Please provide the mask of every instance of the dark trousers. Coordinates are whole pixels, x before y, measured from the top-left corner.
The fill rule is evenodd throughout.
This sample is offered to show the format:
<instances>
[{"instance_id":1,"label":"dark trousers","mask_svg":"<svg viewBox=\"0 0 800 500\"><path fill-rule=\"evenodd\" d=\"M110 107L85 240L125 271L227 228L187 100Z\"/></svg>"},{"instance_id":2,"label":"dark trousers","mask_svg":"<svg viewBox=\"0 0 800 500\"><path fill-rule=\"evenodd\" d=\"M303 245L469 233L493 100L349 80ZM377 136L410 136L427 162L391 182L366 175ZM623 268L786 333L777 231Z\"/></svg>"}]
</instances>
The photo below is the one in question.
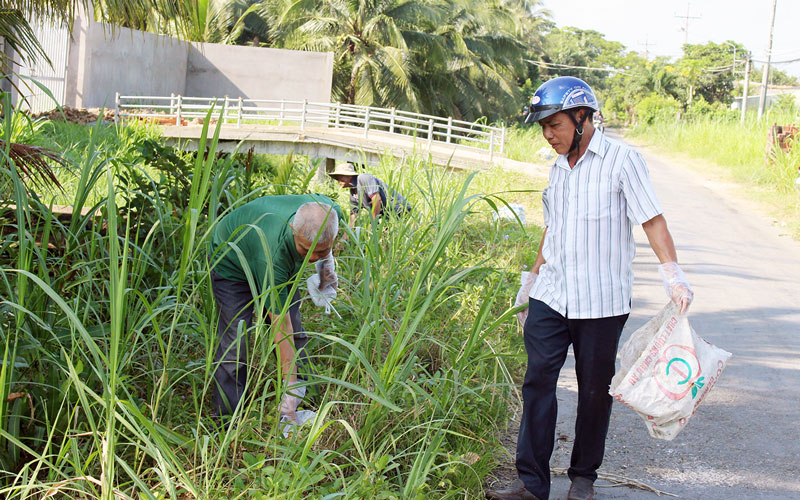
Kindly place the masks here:
<instances>
[{"instance_id":1,"label":"dark trousers","mask_svg":"<svg viewBox=\"0 0 800 500\"><path fill-rule=\"evenodd\" d=\"M594 481L603 459L605 443L611 413L612 399L607 392L615 369L615 360L619 339L628 315L597 319L567 319L541 301L531 299L528 316L524 328L524 341L528 358L527 369L522 389L523 399L523 411L517 444L516 465L520 478L531 493L544 500L550 496L550 473L549 462L554 448L557 411L556 387L559 374L567 356L569 344L573 345L578 386L578 403L574 442L568 474L570 478L585 477Z\"/></svg>"},{"instance_id":2,"label":"dark trousers","mask_svg":"<svg viewBox=\"0 0 800 500\"><path fill-rule=\"evenodd\" d=\"M218 332L219 342L214 359L216 368L214 374L215 384L213 392L213 413L218 416L231 414L236 408L245 393L247 377L247 354L248 350L247 331L248 326L252 326L253 310L253 297L248 283L228 280L211 271L212 289L219 312ZM296 290L288 312L294 333L298 372L305 371L309 373L311 366L305 347L309 339L302 328L299 290Z\"/></svg>"}]
</instances>

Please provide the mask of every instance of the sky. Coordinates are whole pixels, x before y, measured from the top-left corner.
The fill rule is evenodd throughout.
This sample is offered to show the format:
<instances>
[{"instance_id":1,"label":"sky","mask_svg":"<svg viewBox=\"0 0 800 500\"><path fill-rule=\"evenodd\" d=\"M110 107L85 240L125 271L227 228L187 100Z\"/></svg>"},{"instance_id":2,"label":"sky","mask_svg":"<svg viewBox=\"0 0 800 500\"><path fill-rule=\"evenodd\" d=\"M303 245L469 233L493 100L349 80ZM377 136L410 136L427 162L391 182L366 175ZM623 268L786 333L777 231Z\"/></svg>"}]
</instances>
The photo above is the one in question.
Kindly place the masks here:
<instances>
[{"instance_id":1,"label":"sky","mask_svg":"<svg viewBox=\"0 0 800 500\"><path fill-rule=\"evenodd\" d=\"M552 18L559 27L573 26L583 29L591 29L604 34L606 39L621 42L629 49L645 55L645 43L649 58L660 55L676 58L682 54L681 48L686 36L686 21L682 16L688 15L699 19L689 19L688 43L722 42L730 40L740 43L752 52L753 59L761 61L766 60L773 0L646 0L542 0L543 7L552 13ZM773 62L800 58L800 0L777 0L773 45ZM777 64L775 67L795 76L800 76L800 61L790 64ZM737 64L737 69L743 72L744 67Z\"/></svg>"}]
</instances>

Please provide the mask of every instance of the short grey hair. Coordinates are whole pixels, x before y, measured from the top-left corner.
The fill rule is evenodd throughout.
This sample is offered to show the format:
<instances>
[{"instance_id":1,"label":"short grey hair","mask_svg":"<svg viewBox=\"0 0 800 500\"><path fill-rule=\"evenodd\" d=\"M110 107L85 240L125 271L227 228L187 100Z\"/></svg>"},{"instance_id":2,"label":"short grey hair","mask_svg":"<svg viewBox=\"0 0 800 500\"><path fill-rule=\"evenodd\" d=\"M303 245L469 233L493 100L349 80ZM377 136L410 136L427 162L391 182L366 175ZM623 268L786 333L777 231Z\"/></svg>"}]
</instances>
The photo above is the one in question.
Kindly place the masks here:
<instances>
[{"instance_id":1,"label":"short grey hair","mask_svg":"<svg viewBox=\"0 0 800 500\"><path fill-rule=\"evenodd\" d=\"M295 215L292 227L307 239L312 242L316 240L319 233L319 242L325 242L332 241L338 232L338 215L331 205L319 202L307 202L300 206Z\"/></svg>"}]
</instances>

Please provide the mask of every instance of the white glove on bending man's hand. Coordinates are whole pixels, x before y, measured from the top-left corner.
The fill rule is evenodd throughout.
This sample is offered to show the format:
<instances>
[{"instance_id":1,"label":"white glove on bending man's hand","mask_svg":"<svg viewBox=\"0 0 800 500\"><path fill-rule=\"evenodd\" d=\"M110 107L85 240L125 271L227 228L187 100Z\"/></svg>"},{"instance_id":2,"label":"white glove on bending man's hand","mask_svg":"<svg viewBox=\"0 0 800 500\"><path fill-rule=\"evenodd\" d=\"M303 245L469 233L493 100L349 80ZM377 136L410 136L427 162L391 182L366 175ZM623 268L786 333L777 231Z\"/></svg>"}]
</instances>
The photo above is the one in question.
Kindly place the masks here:
<instances>
[{"instance_id":1,"label":"white glove on bending man's hand","mask_svg":"<svg viewBox=\"0 0 800 500\"><path fill-rule=\"evenodd\" d=\"M667 295L680 309L680 314L684 314L692 302L693 298L693 293L683 272L676 262L667 262L658 266L659 273L662 277Z\"/></svg>"},{"instance_id":2,"label":"white glove on bending man's hand","mask_svg":"<svg viewBox=\"0 0 800 500\"><path fill-rule=\"evenodd\" d=\"M517 294L514 305L515 307L529 304L529 297L530 291L538 275L537 273L523 271L520 276L521 286ZM517 312L517 317L521 324L524 326L528 313L528 308L526 308L518 313Z\"/></svg>"},{"instance_id":3,"label":"white glove on bending man's hand","mask_svg":"<svg viewBox=\"0 0 800 500\"><path fill-rule=\"evenodd\" d=\"M286 416L290 420L296 423L298 422L296 414L296 410L300 402L300 398L291 394L287 391L283 396L281 401L280 408L280 413L281 417Z\"/></svg>"}]
</instances>

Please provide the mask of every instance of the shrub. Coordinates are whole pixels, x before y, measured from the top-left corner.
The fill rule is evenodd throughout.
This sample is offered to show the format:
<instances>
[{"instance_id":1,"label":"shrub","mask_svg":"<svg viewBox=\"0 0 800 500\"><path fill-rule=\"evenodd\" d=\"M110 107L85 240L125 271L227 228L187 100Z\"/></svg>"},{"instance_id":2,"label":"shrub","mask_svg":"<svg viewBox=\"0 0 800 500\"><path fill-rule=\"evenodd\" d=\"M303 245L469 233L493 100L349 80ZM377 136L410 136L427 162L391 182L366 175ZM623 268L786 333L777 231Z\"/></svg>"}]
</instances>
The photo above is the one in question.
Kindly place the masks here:
<instances>
[{"instance_id":1,"label":"shrub","mask_svg":"<svg viewBox=\"0 0 800 500\"><path fill-rule=\"evenodd\" d=\"M635 108L635 112L638 124L653 124L659 121L670 120L675 118L681 110L681 104L674 98L670 96L663 96L653 93L638 103Z\"/></svg>"},{"instance_id":2,"label":"shrub","mask_svg":"<svg viewBox=\"0 0 800 500\"><path fill-rule=\"evenodd\" d=\"M702 118L710 118L724 120L731 119L735 119L739 116L737 111L732 111L721 102L708 103L703 96L697 96L687 108L685 117L689 120L694 120Z\"/></svg>"}]
</instances>

